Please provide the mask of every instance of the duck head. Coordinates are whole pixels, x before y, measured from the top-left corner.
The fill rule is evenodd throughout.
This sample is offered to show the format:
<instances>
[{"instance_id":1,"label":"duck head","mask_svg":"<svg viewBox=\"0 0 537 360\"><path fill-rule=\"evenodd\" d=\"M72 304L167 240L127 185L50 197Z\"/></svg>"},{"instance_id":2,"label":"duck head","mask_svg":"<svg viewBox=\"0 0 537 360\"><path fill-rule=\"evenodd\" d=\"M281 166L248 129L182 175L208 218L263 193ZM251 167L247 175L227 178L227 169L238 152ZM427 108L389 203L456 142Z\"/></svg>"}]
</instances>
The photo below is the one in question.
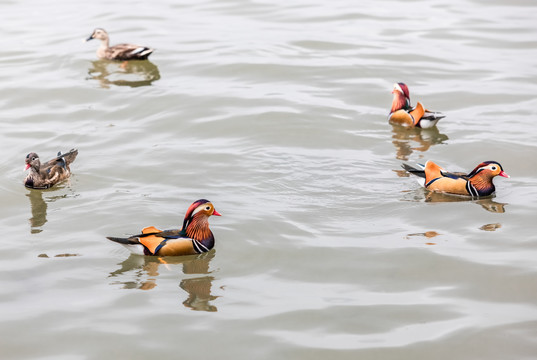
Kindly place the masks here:
<instances>
[{"instance_id":1,"label":"duck head","mask_svg":"<svg viewBox=\"0 0 537 360\"><path fill-rule=\"evenodd\" d=\"M40 162L39 157L36 153L32 152L27 155L25 161L26 165L25 167L25 171L29 169L30 168L34 169L37 171L39 171L40 166Z\"/></svg>"},{"instance_id":2,"label":"duck head","mask_svg":"<svg viewBox=\"0 0 537 360\"><path fill-rule=\"evenodd\" d=\"M467 175L469 179L476 176L486 177L485 178L491 179L497 176L501 176L507 178L511 177L503 170L502 165L497 162L493 161L485 161L480 164L473 170Z\"/></svg>"},{"instance_id":3,"label":"duck head","mask_svg":"<svg viewBox=\"0 0 537 360\"><path fill-rule=\"evenodd\" d=\"M92 40L92 39L96 39L104 41L106 41L110 38L109 37L107 33L104 29L100 28L96 28L93 32L86 40L86 42Z\"/></svg>"},{"instance_id":4,"label":"duck head","mask_svg":"<svg viewBox=\"0 0 537 360\"><path fill-rule=\"evenodd\" d=\"M199 240L204 239L211 235L209 228L208 218L213 215L218 216L222 215L216 211L212 203L205 199L201 199L194 202L188 209L183 222L183 229L189 237Z\"/></svg>"},{"instance_id":5,"label":"duck head","mask_svg":"<svg viewBox=\"0 0 537 360\"><path fill-rule=\"evenodd\" d=\"M495 187L493 183L493 177L500 176L509 178L508 174L504 172L502 166L498 162L492 161L485 161L480 164L471 172L467 175L469 183L471 184L477 193L478 196L486 196L490 195L495 192Z\"/></svg>"},{"instance_id":6,"label":"duck head","mask_svg":"<svg viewBox=\"0 0 537 360\"><path fill-rule=\"evenodd\" d=\"M398 110L405 109L409 109L411 106L410 101L409 90L406 84L402 83L395 83L392 92L393 96L394 95L392 103L392 107L390 113L392 113Z\"/></svg>"}]
</instances>

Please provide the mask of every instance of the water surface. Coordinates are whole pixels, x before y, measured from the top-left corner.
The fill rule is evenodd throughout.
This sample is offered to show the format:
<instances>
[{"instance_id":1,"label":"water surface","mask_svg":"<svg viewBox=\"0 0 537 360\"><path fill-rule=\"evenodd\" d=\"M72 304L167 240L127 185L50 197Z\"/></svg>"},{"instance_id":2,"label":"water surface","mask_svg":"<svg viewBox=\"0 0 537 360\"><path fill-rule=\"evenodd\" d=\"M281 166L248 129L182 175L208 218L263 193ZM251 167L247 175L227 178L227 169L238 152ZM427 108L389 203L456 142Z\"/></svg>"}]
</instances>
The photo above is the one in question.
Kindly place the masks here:
<instances>
[{"instance_id":1,"label":"water surface","mask_svg":"<svg viewBox=\"0 0 537 360\"><path fill-rule=\"evenodd\" d=\"M348 1L226 1L90 2L25 0L0 4L4 50L0 62L2 129L0 133L3 249L0 255L0 349L5 359L65 359L219 357L242 359L312 358L365 359L534 359L537 354L537 309L535 225L537 189L535 160L537 92L536 5L530 1ZM161 259L136 257L104 237L131 234L150 224L160 228L179 227L187 207L196 199L207 197L224 216L210 219L217 241L215 250L202 256ZM499 160L511 179L496 178L497 196L474 201L426 192L399 167L402 162L423 162L430 159L453 171L469 171L484 160ZM76 146L79 150L70 181L47 191L28 190L22 186L24 157L33 150L45 159ZM434 130L404 129L387 124L393 82L408 83L412 99L447 115ZM96 26L108 29L113 43L134 42L157 49L148 62L123 64L96 60L96 42L82 43Z\"/></svg>"}]
</instances>

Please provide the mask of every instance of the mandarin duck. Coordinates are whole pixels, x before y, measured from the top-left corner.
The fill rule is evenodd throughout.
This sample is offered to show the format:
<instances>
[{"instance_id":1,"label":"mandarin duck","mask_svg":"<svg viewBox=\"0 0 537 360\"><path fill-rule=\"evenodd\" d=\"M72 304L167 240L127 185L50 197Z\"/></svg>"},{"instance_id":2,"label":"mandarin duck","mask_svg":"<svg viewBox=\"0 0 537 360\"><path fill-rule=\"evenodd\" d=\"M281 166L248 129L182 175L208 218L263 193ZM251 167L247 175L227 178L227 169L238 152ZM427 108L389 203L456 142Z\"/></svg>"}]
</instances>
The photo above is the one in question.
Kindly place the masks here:
<instances>
[{"instance_id":1,"label":"mandarin duck","mask_svg":"<svg viewBox=\"0 0 537 360\"><path fill-rule=\"evenodd\" d=\"M33 152L28 154L25 161L26 165L25 170L31 169L30 170L24 181L24 185L29 188L38 189L46 189L51 187L59 182L69 178L71 173L69 165L76 159L78 153L78 149L72 149L63 155L60 151L55 158L43 164L40 163L39 156Z\"/></svg>"},{"instance_id":2,"label":"mandarin duck","mask_svg":"<svg viewBox=\"0 0 537 360\"><path fill-rule=\"evenodd\" d=\"M473 170L469 174L447 172L438 165L431 161L427 161L424 166L420 164L418 168L405 164L401 166L410 173L418 176L420 184L429 190L437 192L470 196L474 198L492 195L495 191L495 187L493 183L493 178L499 175L503 177L509 178L508 174L504 172L502 167L498 162L492 161L486 161L481 163Z\"/></svg>"},{"instance_id":3,"label":"mandarin duck","mask_svg":"<svg viewBox=\"0 0 537 360\"><path fill-rule=\"evenodd\" d=\"M103 28L96 28L90 36L86 40L86 42L95 39L101 40L101 44L97 51L97 56L101 59L125 61L128 60L145 60L155 50L147 47L131 44L120 44L110 47L109 44L109 35Z\"/></svg>"},{"instance_id":4,"label":"mandarin duck","mask_svg":"<svg viewBox=\"0 0 537 360\"><path fill-rule=\"evenodd\" d=\"M412 108L410 101L409 90L406 84L402 83L395 83L392 93L394 95L392 105L388 119L390 123L411 127L429 128L434 127L439 120L446 116L439 112L432 112L424 108L422 104L418 101L416 106Z\"/></svg>"},{"instance_id":5,"label":"mandarin duck","mask_svg":"<svg viewBox=\"0 0 537 360\"><path fill-rule=\"evenodd\" d=\"M214 247L215 239L213 234L209 228L208 218L212 215L221 216L215 209L213 205L209 200L201 199L194 202L188 209L184 219L182 229L165 230L163 231L152 226L144 228L140 234L131 236L127 238L107 237L108 239L121 244L128 248L131 252L142 255L172 256L193 255L208 252Z\"/></svg>"}]
</instances>

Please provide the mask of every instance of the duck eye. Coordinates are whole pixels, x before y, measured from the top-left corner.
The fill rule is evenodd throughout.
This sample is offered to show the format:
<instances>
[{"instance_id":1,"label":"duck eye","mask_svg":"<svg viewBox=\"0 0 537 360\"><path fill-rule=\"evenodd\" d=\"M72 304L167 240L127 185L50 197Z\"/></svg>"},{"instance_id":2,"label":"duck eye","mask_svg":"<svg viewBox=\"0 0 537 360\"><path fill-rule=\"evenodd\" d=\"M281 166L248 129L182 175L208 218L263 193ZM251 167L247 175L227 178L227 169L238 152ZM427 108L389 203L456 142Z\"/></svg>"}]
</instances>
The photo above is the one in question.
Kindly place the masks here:
<instances>
[{"instance_id":1,"label":"duck eye","mask_svg":"<svg viewBox=\"0 0 537 360\"><path fill-rule=\"evenodd\" d=\"M492 166L491 170L493 170L493 171L497 170L497 167L496 166Z\"/></svg>"},{"instance_id":2,"label":"duck eye","mask_svg":"<svg viewBox=\"0 0 537 360\"><path fill-rule=\"evenodd\" d=\"M208 211L212 208L209 206L208 206L204 209Z\"/></svg>"},{"instance_id":3,"label":"duck eye","mask_svg":"<svg viewBox=\"0 0 537 360\"><path fill-rule=\"evenodd\" d=\"M33 161L37 158L34 157L33 156L31 160Z\"/></svg>"}]
</instances>

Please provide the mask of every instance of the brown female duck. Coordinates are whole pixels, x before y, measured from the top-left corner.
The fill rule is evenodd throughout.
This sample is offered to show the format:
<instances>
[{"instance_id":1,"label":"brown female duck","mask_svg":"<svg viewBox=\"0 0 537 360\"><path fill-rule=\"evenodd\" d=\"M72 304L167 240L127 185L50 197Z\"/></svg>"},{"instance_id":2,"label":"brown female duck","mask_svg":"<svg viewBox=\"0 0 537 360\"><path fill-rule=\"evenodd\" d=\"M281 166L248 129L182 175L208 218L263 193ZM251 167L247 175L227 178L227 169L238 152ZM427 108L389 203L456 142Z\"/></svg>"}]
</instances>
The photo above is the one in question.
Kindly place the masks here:
<instances>
[{"instance_id":1,"label":"brown female duck","mask_svg":"<svg viewBox=\"0 0 537 360\"><path fill-rule=\"evenodd\" d=\"M38 189L46 189L68 178L71 174L69 165L75 160L78 153L78 149L72 149L68 152L62 155L60 151L55 158L43 164L40 163L39 156L33 152L28 154L25 161L26 165L25 170L30 169L29 172L24 181L24 185L29 188Z\"/></svg>"},{"instance_id":2,"label":"brown female duck","mask_svg":"<svg viewBox=\"0 0 537 360\"><path fill-rule=\"evenodd\" d=\"M147 59L154 49L147 47L131 44L120 44L110 47L109 44L109 35L103 28L96 28L92 34L86 39L86 42L95 39L101 40L101 44L97 51L97 56L101 59L125 61L128 60L142 60Z\"/></svg>"}]
</instances>

